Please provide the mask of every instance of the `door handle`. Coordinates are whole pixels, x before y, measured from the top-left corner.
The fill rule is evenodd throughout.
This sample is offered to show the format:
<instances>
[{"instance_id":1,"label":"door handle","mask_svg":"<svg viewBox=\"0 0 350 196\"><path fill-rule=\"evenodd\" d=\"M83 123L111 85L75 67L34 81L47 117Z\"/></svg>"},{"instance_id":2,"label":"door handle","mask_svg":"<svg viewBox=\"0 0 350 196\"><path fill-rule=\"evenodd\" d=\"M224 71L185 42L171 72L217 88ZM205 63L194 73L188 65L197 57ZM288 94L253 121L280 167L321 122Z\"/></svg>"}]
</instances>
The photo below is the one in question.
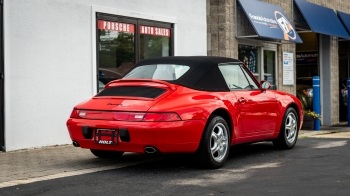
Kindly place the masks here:
<instances>
[{"instance_id":1,"label":"door handle","mask_svg":"<svg viewBox=\"0 0 350 196\"><path fill-rule=\"evenodd\" d=\"M241 103L242 103L242 104L247 102L247 99L246 99L242 97L237 100Z\"/></svg>"}]
</instances>

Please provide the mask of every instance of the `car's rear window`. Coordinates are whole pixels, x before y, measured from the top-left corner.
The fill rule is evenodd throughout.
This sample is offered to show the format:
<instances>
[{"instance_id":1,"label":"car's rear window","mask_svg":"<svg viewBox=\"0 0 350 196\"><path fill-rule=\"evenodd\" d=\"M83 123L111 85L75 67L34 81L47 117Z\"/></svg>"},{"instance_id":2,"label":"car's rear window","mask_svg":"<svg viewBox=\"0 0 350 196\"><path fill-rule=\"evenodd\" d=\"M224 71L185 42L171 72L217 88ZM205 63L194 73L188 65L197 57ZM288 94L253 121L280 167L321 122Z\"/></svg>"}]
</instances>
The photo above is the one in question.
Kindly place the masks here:
<instances>
[{"instance_id":1,"label":"car's rear window","mask_svg":"<svg viewBox=\"0 0 350 196\"><path fill-rule=\"evenodd\" d=\"M113 87L104 89L96 95L97 97L102 96L125 96L136 97L151 98L155 98L166 92L166 90L161 88L148 87L142 86L119 86L117 87Z\"/></svg>"},{"instance_id":2,"label":"car's rear window","mask_svg":"<svg viewBox=\"0 0 350 196\"><path fill-rule=\"evenodd\" d=\"M179 78L187 72L190 68L190 67L185 65L171 64L154 64L150 65L146 65L140 66L135 68L125 76L123 77L126 78L132 78L149 79L166 80L171 81L179 79Z\"/></svg>"}]
</instances>

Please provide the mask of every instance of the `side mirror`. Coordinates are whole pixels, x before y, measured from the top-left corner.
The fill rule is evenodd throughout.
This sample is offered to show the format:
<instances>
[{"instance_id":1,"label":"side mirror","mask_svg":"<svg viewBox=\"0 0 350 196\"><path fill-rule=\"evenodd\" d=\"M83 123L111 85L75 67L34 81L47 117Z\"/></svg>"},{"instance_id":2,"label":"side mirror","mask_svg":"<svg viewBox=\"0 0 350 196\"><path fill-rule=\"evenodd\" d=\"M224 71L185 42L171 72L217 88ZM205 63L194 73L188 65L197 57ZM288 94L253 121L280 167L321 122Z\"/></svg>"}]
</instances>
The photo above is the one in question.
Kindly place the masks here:
<instances>
[{"instance_id":1,"label":"side mirror","mask_svg":"<svg viewBox=\"0 0 350 196\"><path fill-rule=\"evenodd\" d=\"M260 89L262 90L266 90L270 89L271 85L268 81L263 80L263 81L260 82Z\"/></svg>"}]
</instances>

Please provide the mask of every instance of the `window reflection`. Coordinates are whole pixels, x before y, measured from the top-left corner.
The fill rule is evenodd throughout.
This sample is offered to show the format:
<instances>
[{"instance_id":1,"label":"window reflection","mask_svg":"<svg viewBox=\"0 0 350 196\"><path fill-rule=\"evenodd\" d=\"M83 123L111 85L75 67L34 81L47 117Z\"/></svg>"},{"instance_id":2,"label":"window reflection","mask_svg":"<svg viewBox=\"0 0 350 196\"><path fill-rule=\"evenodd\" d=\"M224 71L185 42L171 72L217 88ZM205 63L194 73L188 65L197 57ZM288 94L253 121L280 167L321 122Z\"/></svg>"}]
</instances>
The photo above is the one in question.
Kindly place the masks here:
<instances>
[{"instance_id":1,"label":"window reflection","mask_svg":"<svg viewBox=\"0 0 350 196\"><path fill-rule=\"evenodd\" d=\"M170 30L171 29L146 26L141 25L140 28L140 60L148 58L170 56Z\"/></svg>"},{"instance_id":2,"label":"window reflection","mask_svg":"<svg viewBox=\"0 0 350 196\"><path fill-rule=\"evenodd\" d=\"M97 49L98 55L97 59L98 63L98 86L100 91L104 86L104 85L113 80L122 78L134 65L137 61L148 58L169 56L172 54L171 41L171 25L161 23L150 26L143 25L141 20L133 19L123 20L124 22L111 21L108 19L103 19L101 18L97 20ZM163 28L165 26L170 26L167 28ZM141 24L136 26L136 23ZM162 27L157 27L157 25L162 26Z\"/></svg>"},{"instance_id":3,"label":"window reflection","mask_svg":"<svg viewBox=\"0 0 350 196\"><path fill-rule=\"evenodd\" d=\"M98 59L99 63L99 81L106 85L110 81L121 78L135 63L134 54L135 53L134 40L135 24L130 24L98 20L98 49L99 55Z\"/></svg>"}]
</instances>

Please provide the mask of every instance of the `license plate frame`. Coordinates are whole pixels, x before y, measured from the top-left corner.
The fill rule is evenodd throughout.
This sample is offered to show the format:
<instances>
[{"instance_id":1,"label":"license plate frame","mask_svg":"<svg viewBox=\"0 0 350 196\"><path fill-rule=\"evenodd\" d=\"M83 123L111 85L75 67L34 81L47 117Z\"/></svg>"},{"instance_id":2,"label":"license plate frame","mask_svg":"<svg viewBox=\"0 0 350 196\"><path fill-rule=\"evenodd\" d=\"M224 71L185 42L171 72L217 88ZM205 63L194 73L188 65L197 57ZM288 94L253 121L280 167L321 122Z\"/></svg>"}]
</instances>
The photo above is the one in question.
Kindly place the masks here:
<instances>
[{"instance_id":1,"label":"license plate frame","mask_svg":"<svg viewBox=\"0 0 350 196\"><path fill-rule=\"evenodd\" d=\"M118 143L118 138L119 134L118 130L114 129L106 129L100 128L102 129L95 129L94 134L94 141L96 144L107 145L117 145Z\"/></svg>"}]
</instances>

